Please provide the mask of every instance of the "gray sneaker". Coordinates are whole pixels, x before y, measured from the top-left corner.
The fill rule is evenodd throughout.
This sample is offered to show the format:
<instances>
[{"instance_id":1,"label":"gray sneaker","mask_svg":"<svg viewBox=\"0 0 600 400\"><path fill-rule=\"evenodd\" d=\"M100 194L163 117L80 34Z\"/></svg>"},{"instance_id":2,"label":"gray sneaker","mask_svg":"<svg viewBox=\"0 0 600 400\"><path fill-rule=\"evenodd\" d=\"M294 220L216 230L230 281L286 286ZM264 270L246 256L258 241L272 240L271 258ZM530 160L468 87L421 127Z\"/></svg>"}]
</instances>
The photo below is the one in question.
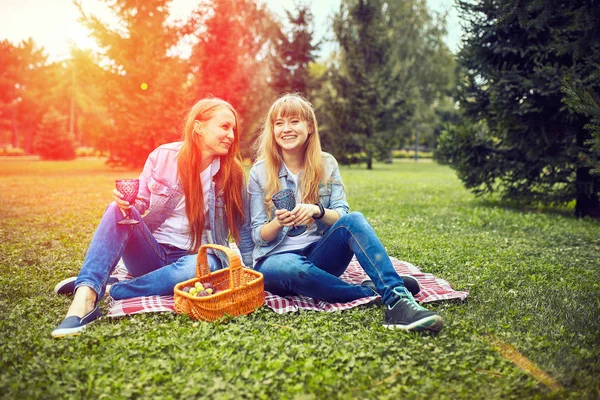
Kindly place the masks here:
<instances>
[{"instance_id":1,"label":"gray sneaker","mask_svg":"<svg viewBox=\"0 0 600 400\"><path fill-rule=\"evenodd\" d=\"M428 310L417 303L407 289L403 288L397 288L393 290L398 297L398 301L394 305L386 307L385 318L383 326L390 329L400 329L408 331L429 331L438 332L443 328L444 322L442 318L434 312Z\"/></svg>"}]
</instances>

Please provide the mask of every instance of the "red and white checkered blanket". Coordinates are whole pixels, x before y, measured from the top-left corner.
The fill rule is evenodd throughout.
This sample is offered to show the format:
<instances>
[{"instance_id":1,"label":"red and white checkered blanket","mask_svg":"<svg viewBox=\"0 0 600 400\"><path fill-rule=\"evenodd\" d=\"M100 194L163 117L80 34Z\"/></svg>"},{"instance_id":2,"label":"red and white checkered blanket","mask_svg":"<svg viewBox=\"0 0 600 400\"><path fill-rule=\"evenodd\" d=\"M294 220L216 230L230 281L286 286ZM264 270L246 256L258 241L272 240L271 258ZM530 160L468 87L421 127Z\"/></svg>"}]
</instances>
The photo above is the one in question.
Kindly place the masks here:
<instances>
[{"instance_id":1,"label":"red and white checkered blanket","mask_svg":"<svg viewBox=\"0 0 600 400\"><path fill-rule=\"evenodd\" d=\"M468 291L454 291L448 282L431 274L422 272L413 264L390 257L396 271L400 274L413 276L419 283L421 290L414 298L420 302L424 303L444 300L457 299L464 300L468 295ZM374 301L379 296L373 296L359 299L346 303L329 303L302 296L291 296L281 297L265 291L265 304L277 313L295 312L299 309L330 312L348 309ZM114 317L149 312L174 312L174 296L147 296L123 300L110 299L110 310L107 316ZM368 277L360 266L355 256L341 278L350 283L359 284ZM112 275L121 280L132 278L121 261Z\"/></svg>"}]
</instances>

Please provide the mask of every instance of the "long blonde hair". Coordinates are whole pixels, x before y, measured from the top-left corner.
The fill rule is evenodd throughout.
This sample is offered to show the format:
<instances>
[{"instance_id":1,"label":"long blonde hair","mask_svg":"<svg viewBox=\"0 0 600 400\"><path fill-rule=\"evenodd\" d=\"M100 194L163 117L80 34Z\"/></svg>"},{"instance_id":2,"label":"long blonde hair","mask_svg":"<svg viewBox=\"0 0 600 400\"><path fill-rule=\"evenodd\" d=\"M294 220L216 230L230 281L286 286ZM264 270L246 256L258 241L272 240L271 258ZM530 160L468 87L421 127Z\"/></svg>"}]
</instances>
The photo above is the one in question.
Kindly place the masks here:
<instances>
[{"instance_id":1,"label":"long blonde hair","mask_svg":"<svg viewBox=\"0 0 600 400\"><path fill-rule=\"evenodd\" d=\"M307 122L309 134L304 146L304 168L300 186L303 203L315 203L319 201L318 186L324 179L324 174L322 158L322 152L315 113L311 104L299 94L285 94L276 100L268 111L262 131L258 138L257 155L257 160L264 160L267 176L266 187L264 193L264 200L267 211L270 215L270 203L273 194L282 189L278 174L282 164L281 150L274 137L274 124L277 118L296 117Z\"/></svg>"},{"instance_id":2,"label":"long blonde hair","mask_svg":"<svg viewBox=\"0 0 600 400\"><path fill-rule=\"evenodd\" d=\"M220 168L215 176L216 194L223 192L229 232L239 244L239 228L244 220L244 210L241 191L244 186L244 174L239 146L240 134L239 118L237 113L231 105L225 101L217 98L207 98L199 101L190 109L184 121L184 128L182 134L183 145L178 156L178 170L180 182L186 198L185 205L191 233L193 252L197 252L201 244L201 239L205 224L204 203L202 183L200 178L203 143L200 135L194 134L194 124L196 120L202 122L210 120L218 108L225 107L235 115L234 139L228 153L220 158Z\"/></svg>"}]
</instances>

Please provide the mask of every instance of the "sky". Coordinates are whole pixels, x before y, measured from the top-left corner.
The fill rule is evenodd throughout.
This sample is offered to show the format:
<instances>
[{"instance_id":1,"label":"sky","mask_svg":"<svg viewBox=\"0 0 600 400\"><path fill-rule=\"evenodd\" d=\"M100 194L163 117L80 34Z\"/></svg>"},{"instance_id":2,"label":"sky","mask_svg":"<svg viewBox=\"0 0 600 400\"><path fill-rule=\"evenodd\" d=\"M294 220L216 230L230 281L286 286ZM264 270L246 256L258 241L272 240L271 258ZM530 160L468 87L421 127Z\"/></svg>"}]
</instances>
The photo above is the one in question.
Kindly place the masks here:
<instances>
[{"instance_id":1,"label":"sky","mask_svg":"<svg viewBox=\"0 0 600 400\"><path fill-rule=\"evenodd\" d=\"M72 0L0 0L0 40L7 39L15 44L31 36L38 46L42 46L49 55L51 60L60 60L69 57L69 44L73 43L84 49L98 49L93 40L88 37L89 32L77 22L79 13ZM432 10L440 12L448 12L447 24L448 34L445 39L448 46L452 52L457 53L462 31L454 4L454 0L427 0L428 5ZM315 20L315 37L320 38L330 33L328 19L339 6L339 0L305 0L310 4ZM103 21L110 23L114 18L103 1L99 0L80 0L84 10L99 17ZM171 4L171 13L174 18L186 18L197 4L198 0L173 0ZM293 9L294 0L263 0L271 10L283 18L285 9ZM330 49L324 45L321 56Z\"/></svg>"}]
</instances>

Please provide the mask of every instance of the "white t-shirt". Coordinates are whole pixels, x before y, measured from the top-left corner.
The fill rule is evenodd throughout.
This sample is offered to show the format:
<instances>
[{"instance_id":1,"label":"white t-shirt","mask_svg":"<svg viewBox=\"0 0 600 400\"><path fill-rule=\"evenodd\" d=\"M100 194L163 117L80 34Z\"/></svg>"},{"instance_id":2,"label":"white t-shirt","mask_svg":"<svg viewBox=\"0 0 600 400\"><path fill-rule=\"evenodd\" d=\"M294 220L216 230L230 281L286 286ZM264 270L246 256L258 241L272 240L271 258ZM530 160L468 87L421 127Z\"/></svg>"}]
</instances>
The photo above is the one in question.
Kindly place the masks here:
<instances>
[{"instance_id":1,"label":"white t-shirt","mask_svg":"<svg viewBox=\"0 0 600 400\"><path fill-rule=\"evenodd\" d=\"M153 233L153 235L158 243L167 244L186 250L192 250L191 245L191 236L189 222L185 210L185 196L183 196L171 214ZM208 212L208 197L214 175L219 171L220 165L220 159L217 157L205 170L201 172L200 177L202 184L204 201L205 227L202 234L201 244L213 243L209 227Z\"/></svg>"},{"instance_id":2,"label":"white t-shirt","mask_svg":"<svg viewBox=\"0 0 600 400\"><path fill-rule=\"evenodd\" d=\"M317 234L317 227L316 223L307 225L307 230L303 233L297 236L291 237L286 235L281 243L276 248L273 254L292 251L304 248L310 244L319 240L321 236ZM284 165L287 170L288 176L294 181L296 188L295 199L296 197L296 204L301 203L302 199L302 195L299 183L299 177L302 172L297 175L293 174L285 164Z\"/></svg>"}]
</instances>

